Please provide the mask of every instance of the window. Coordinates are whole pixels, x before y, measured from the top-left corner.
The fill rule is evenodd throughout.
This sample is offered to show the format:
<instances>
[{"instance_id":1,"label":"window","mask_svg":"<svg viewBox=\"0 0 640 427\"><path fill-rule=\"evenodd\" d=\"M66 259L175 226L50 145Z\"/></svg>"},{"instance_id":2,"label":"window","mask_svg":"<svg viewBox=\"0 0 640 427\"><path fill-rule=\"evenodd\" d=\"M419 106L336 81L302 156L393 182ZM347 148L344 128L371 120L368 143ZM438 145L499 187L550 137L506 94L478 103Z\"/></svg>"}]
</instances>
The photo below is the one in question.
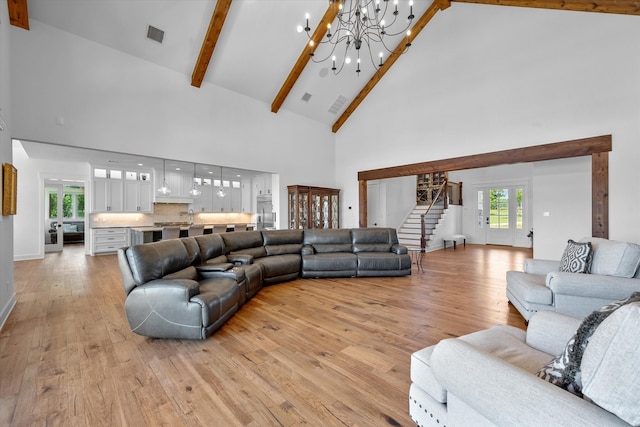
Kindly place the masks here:
<instances>
[{"instance_id":1,"label":"window","mask_svg":"<svg viewBox=\"0 0 640 427\"><path fill-rule=\"evenodd\" d=\"M491 189L489 194L490 200L490 228L507 229L509 228L509 189Z\"/></svg>"},{"instance_id":2,"label":"window","mask_svg":"<svg viewBox=\"0 0 640 427\"><path fill-rule=\"evenodd\" d=\"M516 229L521 230L523 229L523 196L524 192L523 188L515 188L516 196Z\"/></svg>"},{"instance_id":3,"label":"window","mask_svg":"<svg viewBox=\"0 0 640 427\"><path fill-rule=\"evenodd\" d=\"M63 219L84 219L85 215L85 204L84 187L76 186L63 186L63 198L62 202L63 214ZM58 218L57 204L58 206L58 193L54 191L49 193L48 197L49 203L48 213L50 218Z\"/></svg>"}]
</instances>

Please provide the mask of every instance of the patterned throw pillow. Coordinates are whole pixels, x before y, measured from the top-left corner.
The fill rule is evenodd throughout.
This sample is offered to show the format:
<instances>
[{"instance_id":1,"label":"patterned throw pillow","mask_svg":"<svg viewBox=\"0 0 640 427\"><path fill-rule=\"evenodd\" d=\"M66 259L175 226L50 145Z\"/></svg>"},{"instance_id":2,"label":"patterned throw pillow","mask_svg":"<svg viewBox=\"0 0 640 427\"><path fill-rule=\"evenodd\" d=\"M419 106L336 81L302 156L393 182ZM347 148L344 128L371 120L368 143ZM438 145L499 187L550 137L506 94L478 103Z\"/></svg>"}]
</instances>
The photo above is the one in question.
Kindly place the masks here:
<instances>
[{"instance_id":1,"label":"patterned throw pillow","mask_svg":"<svg viewBox=\"0 0 640 427\"><path fill-rule=\"evenodd\" d=\"M593 312L585 318L578 328L575 335L570 339L562 353L553 359L538 371L537 376L578 396L583 397L582 391L581 368L582 357L590 339L598 326L611 314L620 307L630 303L640 302L640 292L635 292L628 298L624 300L611 303Z\"/></svg>"},{"instance_id":2,"label":"patterned throw pillow","mask_svg":"<svg viewBox=\"0 0 640 427\"><path fill-rule=\"evenodd\" d=\"M578 243L570 239L565 249L560 262L560 271L564 272L581 273L589 273L592 256L592 246L591 242Z\"/></svg>"}]
</instances>

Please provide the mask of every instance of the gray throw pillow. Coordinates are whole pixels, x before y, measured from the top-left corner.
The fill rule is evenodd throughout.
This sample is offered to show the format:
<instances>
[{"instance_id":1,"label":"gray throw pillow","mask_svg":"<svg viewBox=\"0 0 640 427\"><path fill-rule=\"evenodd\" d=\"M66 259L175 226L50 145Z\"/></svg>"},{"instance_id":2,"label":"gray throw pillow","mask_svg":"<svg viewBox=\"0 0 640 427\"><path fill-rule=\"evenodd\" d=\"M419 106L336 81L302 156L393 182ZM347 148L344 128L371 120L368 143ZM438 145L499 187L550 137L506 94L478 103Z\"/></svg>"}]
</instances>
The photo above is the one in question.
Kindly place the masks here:
<instances>
[{"instance_id":1,"label":"gray throw pillow","mask_svg":"<svg viewBox=\"0 0 640 427\"><path fill-rule=\"evenodd\" d=\"M564 272L581 273L589 273L592 256L592 247L591 242L586 242L582 243L576 242L570 239L565 249L560 262L560 271Z\"/></svg>"}]
</instances>

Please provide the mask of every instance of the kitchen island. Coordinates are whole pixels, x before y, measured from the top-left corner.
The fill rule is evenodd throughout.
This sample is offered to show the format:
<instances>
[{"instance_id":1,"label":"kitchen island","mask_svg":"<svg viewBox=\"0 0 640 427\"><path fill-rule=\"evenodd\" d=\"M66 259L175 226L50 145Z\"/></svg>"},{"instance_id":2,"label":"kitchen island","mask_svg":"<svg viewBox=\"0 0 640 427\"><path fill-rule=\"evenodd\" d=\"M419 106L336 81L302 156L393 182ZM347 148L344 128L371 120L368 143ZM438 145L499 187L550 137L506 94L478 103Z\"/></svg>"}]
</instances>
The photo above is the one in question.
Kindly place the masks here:
<instances>
[{"instance_id":1,"label":"kitchen island","mask_svg":"<svg viewBox=\"0 0 640 427\"><path fill-rule=\"evenodd\" d=\"M189 224L181 223L178 224L174 223L170 224L168 223L161 225L157 224L153 226L130 227L131 236L130 245L134 245L158 241L162 239L162 229L163 225L168 226L180 226L180 237L188 237ZM224 227L226 224L204 224L204 234L212 234L215 225L217 230L220 226ZM226 232L231 232L235 231L235 224L228 224L226 227ZM247 226L247 230L254 230L254 225L249 223Z\"/></svg>"}]
</instances>

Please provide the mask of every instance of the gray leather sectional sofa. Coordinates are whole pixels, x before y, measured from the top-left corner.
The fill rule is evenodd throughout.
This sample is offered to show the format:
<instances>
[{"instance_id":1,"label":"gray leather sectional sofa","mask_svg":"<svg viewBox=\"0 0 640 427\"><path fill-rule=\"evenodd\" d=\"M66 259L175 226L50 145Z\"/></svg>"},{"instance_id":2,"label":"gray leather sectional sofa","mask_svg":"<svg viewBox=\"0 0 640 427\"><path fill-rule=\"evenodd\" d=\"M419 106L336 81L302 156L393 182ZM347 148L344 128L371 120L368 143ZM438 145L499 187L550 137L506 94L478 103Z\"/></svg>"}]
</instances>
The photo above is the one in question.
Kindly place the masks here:
<instances>
[{"instance_id":1,"label":"gray leather sectional sofa","mask_svg":"<svg viewBox=\"0 0 640 427\"><path fill-rule=\"evenodd\" d=\"M411 260L406 248L399 245L395 228L363 228L356 229L288 230L252 231L204 235L144 244L118 250L118 260L126 296L125 311L132 331L145 336L161 338L205 339L221 327L239 308L265 285L270 285L305 277L401 276L411 274Z\"/></svg>"}]
</instances>

